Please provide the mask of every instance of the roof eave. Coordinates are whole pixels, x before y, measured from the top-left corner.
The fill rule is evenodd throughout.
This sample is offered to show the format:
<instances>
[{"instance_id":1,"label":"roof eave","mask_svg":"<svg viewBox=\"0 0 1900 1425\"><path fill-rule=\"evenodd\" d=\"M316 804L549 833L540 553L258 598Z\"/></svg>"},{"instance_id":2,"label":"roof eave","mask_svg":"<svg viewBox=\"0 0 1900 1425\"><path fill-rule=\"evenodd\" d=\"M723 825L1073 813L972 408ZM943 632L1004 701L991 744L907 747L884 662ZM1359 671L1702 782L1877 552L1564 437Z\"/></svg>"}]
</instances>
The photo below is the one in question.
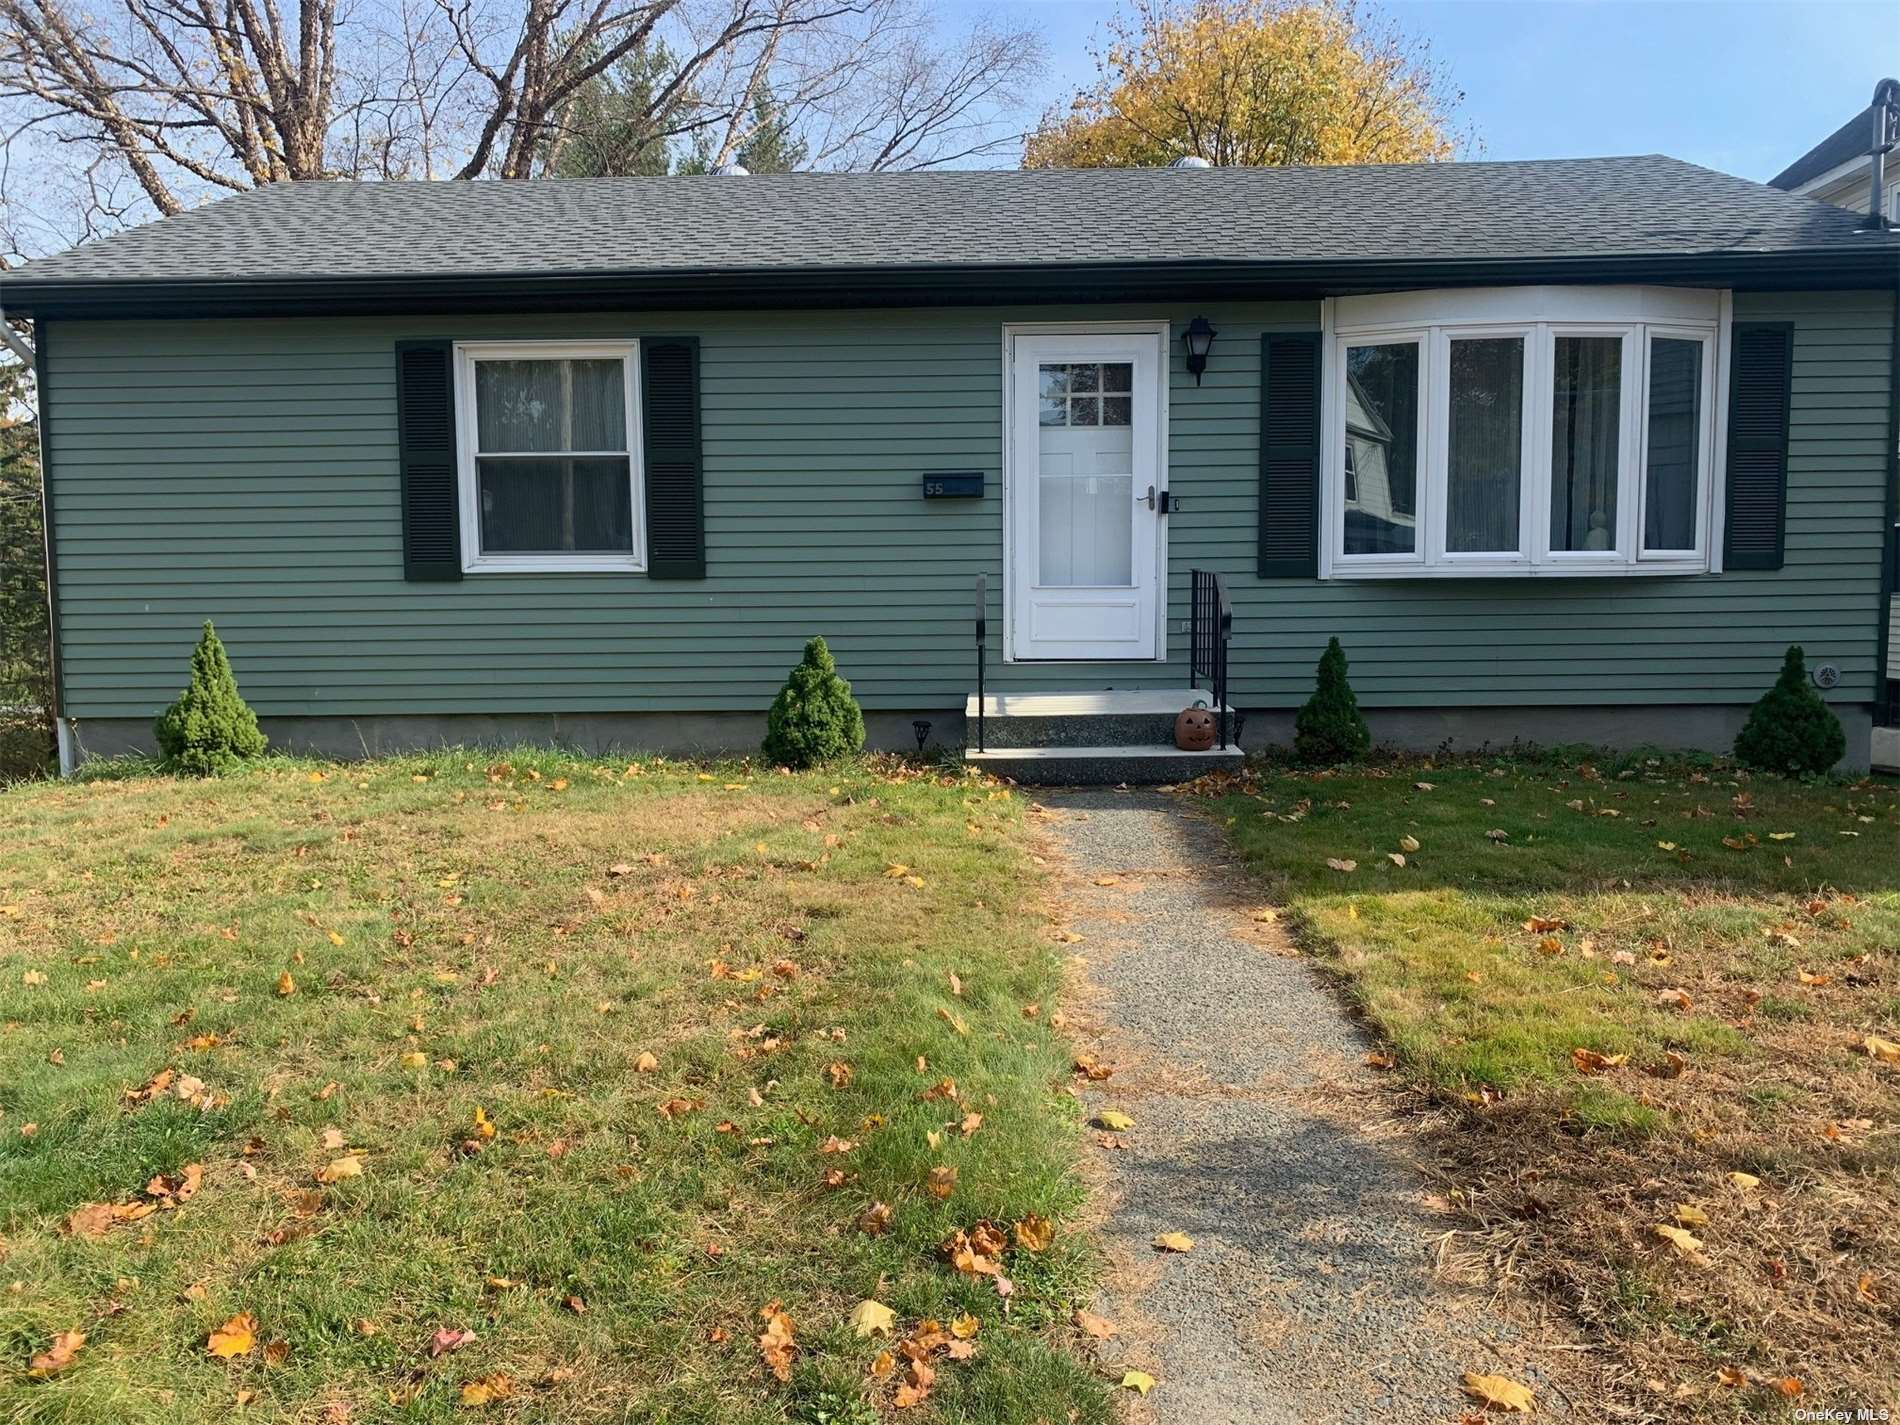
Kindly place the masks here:
<instances>
[{"instance_id":1,"label":"roof eave","mask_svg":"<svg viewBox=\"0 0 1900 1425\"><path fill-rule=\"evenodd\" d=\"M1890 285L1900 267L1900 242L1869 232L1866 247L1523 258L1486 256L1452 259L1328 259L1254 263L1217 261L994 265L949 265L498 274L471 276L326 277L225 280L36 281L28 273L0 278L0 301L11 314L34 317L103 319L272 315L728 308L964 305L1027 301L1304 298L1425 287L1634 282L1756 289L1840 288Z\"/></svg>"}]
</instances>

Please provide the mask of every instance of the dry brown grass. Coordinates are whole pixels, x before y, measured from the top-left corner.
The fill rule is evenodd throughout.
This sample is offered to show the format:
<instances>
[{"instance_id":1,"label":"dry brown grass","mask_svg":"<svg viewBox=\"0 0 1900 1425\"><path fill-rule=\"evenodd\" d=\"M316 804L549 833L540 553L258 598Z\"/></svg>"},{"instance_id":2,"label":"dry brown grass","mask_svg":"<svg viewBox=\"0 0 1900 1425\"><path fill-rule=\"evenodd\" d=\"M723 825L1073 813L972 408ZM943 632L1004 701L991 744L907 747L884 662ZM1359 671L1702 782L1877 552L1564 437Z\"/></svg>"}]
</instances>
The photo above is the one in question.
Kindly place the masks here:
<instances>
[{"instance_id":1,"label":"dry brown grass","mask_svg":"<svg viewBox=\"0 0 1900 1425\"><path fill-rule=\"evenodd\" d=\"M1372 770L1364 774L1263 776L1225 803L1244 851L1276 884L1302 937L1397 1055L1393 1086L1416 1115L1451 1235L1441 1247L1447 1276L1488 1286L1519 1309L1557 1308L1584 1330L1587 1345L1566 1385L1583 1419L1719 1422L1787 1418L1791 1408L1900 1407L1900 1067L1869 1054L1866 1039L1900 1040L1900 798L1890 784L1798 786L1639 766L1620 779L1584 767L1504 763ZM1576 1049L1628 1059L1587 1074L1571 1058ZM1688 1256L1655 1229L1683 1226L1703 1245ZM1403 835L1421 844L1401 868L1385 858ZM1533 916L1562 922L1553 932L1527 929ZM1326 866L1328 858L1358 861L1350 874Z\"/></svg>"}]
</instances>

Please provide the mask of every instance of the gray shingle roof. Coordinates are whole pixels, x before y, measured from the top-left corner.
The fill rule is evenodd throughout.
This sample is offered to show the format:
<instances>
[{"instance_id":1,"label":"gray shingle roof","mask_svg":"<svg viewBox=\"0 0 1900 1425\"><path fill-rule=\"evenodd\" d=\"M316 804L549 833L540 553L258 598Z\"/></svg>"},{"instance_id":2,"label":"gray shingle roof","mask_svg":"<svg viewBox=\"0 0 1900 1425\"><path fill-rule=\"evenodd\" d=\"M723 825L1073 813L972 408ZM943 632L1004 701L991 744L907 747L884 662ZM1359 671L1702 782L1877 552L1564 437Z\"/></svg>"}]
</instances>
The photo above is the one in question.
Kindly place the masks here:
<instances>
[{"instance_id":1,"label":"gray shingle roof","mask_svg":"<svg viewBox=\"0 0 1900 1425\"><path fill-rule=\"evenodd\" d=\"M34 284L249 282L294 279L468 278L476 276L1024 266L1075 264L1373 262L1859 250L1888 239L1857 234L1854 214L1660 155L1618 158L1396 166L1196 170L960 171L865 175L808 174L491 182L379 183L319 182L269 186L34 262L0 279L0 296L30 300Z\"/></svg>"}]
</instances>

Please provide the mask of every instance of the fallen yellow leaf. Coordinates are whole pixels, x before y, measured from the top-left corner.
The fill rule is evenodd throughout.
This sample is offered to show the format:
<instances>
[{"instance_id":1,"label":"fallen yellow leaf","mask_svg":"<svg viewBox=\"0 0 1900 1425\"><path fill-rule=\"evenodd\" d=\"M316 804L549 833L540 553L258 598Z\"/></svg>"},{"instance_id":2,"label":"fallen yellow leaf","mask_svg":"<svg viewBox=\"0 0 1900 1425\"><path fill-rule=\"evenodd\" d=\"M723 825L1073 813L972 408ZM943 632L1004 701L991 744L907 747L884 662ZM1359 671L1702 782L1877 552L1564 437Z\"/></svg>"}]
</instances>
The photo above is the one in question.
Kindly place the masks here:
<instances>
[{"instance_id":1,"label":"fallen yellow leaf","mask_svg":"<svg viewBox=\"0 0 1900 1425\"><path fill-rule=\"evenodd\" d=\"M1900 1044L1869 1034L1863 1041L1863 1046L1871 1057L1881 1062L1892 1063L1900 1063Z\"/></svg>"},{"instance_id":2,"label":"fallen yellow leaf","mask_svg":"<svg viewBox=\"0 0 1900 1425\"><path fill-rule=\"evenodd\" d=\"M1160 1250L1183 1253L1191 1251L1195 1245L1193 1239L1185 1233L1174 1231L1157 1235L1153 1240L1154 1247Z\"/></svg>"},{"instance_id":3,"label":"fallen yellow leaf","mask_svg":"<svg viewBox=\"0 0 1900 1425\"><path fill-rule=\"evenodd\" d=\"M1726 1176L1728 1181L1737 1188L1743 1191L1751 1190L1759 1186L1761 1180L1755 1175L1739 1171L1731 1171Z\"/></svg>"},{"instance_id":4,"label":"fallen yellow leaf","mask_svg":"<svg viewBox=\"0 0 1900 1425\"><path fill-rule=\"evenodd\" d=\"M1618 1067L1626 1063L1628 1059L1628 1054L1607 1055L1581 1047L1572 1048L1571 1055L1574 1067L1581 1073L1592 1074L1604 1072L1611 1068Z\"/></svg>"},{"instance_id":5,"label":"fallen yellow leaf","mask_svg":"<svg viewBox=\"0 0 1900 1425\"><path fill-rule=\"evenodd\" d=\"M333 1184L343 1180L361 1176L364 1170L360 1156L348 1155L334 1160L316 1173L317 1180L324 1184Z\"/></svg>"},{"instance_id":6,"label":"fallen yellow leaf","mask_svg":"<svg viewBox=\"0 0 1900 1425\"><path fill-rule=\"evenodd\" d=\"M206 1348L210 1356L227 1359L247 1354L254 1348L256 1324L254 1317L247 1312L232 1317L209 1334Z\"/></svg>"},{"instance_id":7,"label":"fallen yellow leaf","mask_svg":"<svg viewBox=\"0 0 1900 1425\"><path fill-rule=\"evenodd\" d=\"M1709 1219L1706 1213L1698 1207L1687 1203L1677 1205L1674 1211L1676 1221L1684 1227L1700 1227L1708 1225Z\"/></svg>"},{"instance_id":8,"label":"fallen yellow leaf","mask_svg":"<svg viewBox=\"0 0 1900 1425\"><path fill-rule=\"evenodd\" d=\"M757 1339L758 1349L764 1364L781 1383L791 1381L793 1359L796 1351L793 1322L778 1300L774 1300L761 1309L759 1315L766 1328Z\"/></svg>"},{"instance_id":9,"label":"fallen yellow leaf","mask_svg":"<svg viewBox=\"0 0 1900 1425\"><path fill-rule=\"evenodd\" d=\"M1534 1397L1530 1389L1504 1376L1467 1372L1463 1378L1463 1386L1468 1394L1488 1405L1495 1405L1511 1411L1529 1413L1533 1410Z\"/></svg>"},{"instance_id":10,"label":"fallen yellow leaf","mask_svg":"<svg viewBox=\"0 0 1900 1425\"><path fill-rule=\"evenodd\" d=\"M1143 1396L1147 1395L1156 1383L1155 1379L1147 1373L1135 1370L1127 1370L1119 1383L1121 1388L1134 1391Z\"/></svg>"},{"instance_id":11,"label":"fallen yellow leaf","mask_svg":"<svg viewBox=\"0 0 1900 1425\"><path fill-rule=\"evenodd\" d=\"M1102 1128L1112 1131L1125 1131L1133 1127L1135 1121L1127 1113L1113 1109L1107 1109L1098 1114L1096 1121Z\"/></svg>"},{"instance_id":12,"label":"fallen yellow leaf","mask_svg":"<svg viewBox=\"0 0 1900 1425\"><path fill-rule=\"evenodd\" d=\"M513 1380L504 1373L496 1373L466 1382L460 1388L459 1397L461 1405L468 1408L482 1408L494 1402L510 1398L514 1392Z\"/></svg>"},{"instance_id":13,"label":"fallen yellow leaf","mask_svg":"<svg viewBox=\"0 0 1900 1425\"><path fill-rule=\"evenodd\" d=\"M1664 1224L1656 1224L1652 1229L1653 1234L1668 1242L1677 1253L1697 1264L1705 1266L1709 1264L1708 1258L1702 1253L1703 1241L1684 1229Z\"/></svg>"},{"instance_id":14,"label":"fallen yellow leaf","mask_svg":"<svg viewBox=\"0 0 1900 1425\"><path fill-rule=\"evenodd\" d=\"M1047 1250L1053 1240L1053 1224L1045 1217L1029 1214L1014 1225L1013 1233L1016 1244L1031 1253L1039 1253Z\"/></svg>"},{"instance_id":15,"label":"fallen yellow leaf","mask_svg":"<svg viewBox=\"0 0 1900 1425\"><path fill-rule=\"evenodd\" d=\"M44 1378L63 1370L73 1364L77 1353L87 1340L86 1333L77 1329L56 1333L47 1351L34 1355L29 1364L29 1375L35 1378Z\"/></svg>"},{"instance_id":16,"label":"fallen yellow leaf","mask_svg":"<svg viewBox=\"0 0 1900 1425\"><path fill-rule=\"evenodd\" d=\"M894 1328L895 1314L892 1309L873 1300L864 1299L850 1313L849 1322L858 1338L867 1339L874 1335L889 1335Z\"/></svg>"},{"instance_id":17,"label":"fallen yellow leaf","mask_svg":"<svg viewBox=\"0 0 1900 1425\"><path fill-rule=\"evenodd\" d=\"M275 985L276 993L281 997L287 997L295 993L296 987L295 981L287 969L280 972Z\"/></svg>"}]
</instances>

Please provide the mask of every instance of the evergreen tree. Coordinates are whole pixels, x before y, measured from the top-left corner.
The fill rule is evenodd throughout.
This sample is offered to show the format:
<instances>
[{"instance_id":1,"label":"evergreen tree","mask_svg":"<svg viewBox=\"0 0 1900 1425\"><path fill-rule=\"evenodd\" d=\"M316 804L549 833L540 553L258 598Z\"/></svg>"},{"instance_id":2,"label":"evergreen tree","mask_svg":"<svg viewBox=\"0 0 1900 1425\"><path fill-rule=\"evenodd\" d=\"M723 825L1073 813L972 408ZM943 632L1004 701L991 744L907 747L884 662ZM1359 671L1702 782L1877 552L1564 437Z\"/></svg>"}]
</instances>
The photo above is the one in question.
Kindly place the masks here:
<instances>
[{"instance_id":1,"label":"evergreen tree","mask_svg":"<svg viewBox=\"0 0 1900 1425\"><path fill-rule=\"evenodd\" d=\"M837 674L836 666L823 637L814 637L806 644L802 662L793 670L771 706L763 749L767 758L779 765L803 769L855 753L863 747L865 730L862 714L848 683Z\"/></svg>"},{"instance_id":2,"label":"evergreen tree","mask_svg":"<svg viewBox=\"0 0 1900 1425\"><path fill-rule=\"evenodd\" d=\"M656 98L676 68L676 60L663 44L636 49L580 89L565 112L558 135L550 140L554 155L548 171L557 177L653 176L667 174L672 163L672 136L692 98L684 92L676 94L655 112Z\"/></svg>"},{"instance_id":3,"label":"evergreen tree","mask_svg":"<svg viewBox=\"0 0 1900 1425\"><path fill-rule=\"evenodd\" d=\"M155 722L155 733L168 770L201 776L220 774L262 754L268 741L259 729L255 713L242 698L224 648L209 620L193 653L191 682Z\"/></svg>"},{"instance_id":4,"label":"evergreen tree","mask_svg":"<svg viewBox=\"0 0 1900 1425\"><path fill-rule=\"evenodd\" d=\"M751 173L758 174L795 172L808 158L808 145L795 134L779 106L768 97L761 97L753 104L753 128L740 152L739 160Z\"/></svg>"},{"instance_id":5,"label":"evergreen tree","mask_svg":"<svg viewBox=\"0 0 1900 1425\"><path fill-rule=\"evenodd\" d=\"M1734 745L1734 757L1748 768L1794 776L1818 775L1830 769L1846 754L1846 738L1839 719L1813 687L1806 672L1803 648L1791 645L1776 683L1753 707Z\"/></svg>"},{"instance_id":6,"label":"evergreen tree","mask_svg":"<svg viewBox=\"0 0 1900 1425\"><path fill-rule=\"evenodd\" d=\"M1310 765L1328 765L1359 760L1370 748L1372 738L1347 679L1347 660L1338 638L1332 637L1318 664L1316 692L1296 714L1295 753L1299 760Z\"/></svg>"},{"instance_id":7,"label":"evergreen tree","mask_svg":"<svg viewBox=\"0 0 1900 1425\"><path fill-rule=\"evenodd\" d=\"M735 154L735 160L753 174L794 172L807 156L807 144L794 133L779 107L769 96L760 96L751 105L751 125L746 138ZM674 172L685 174L709 174L716 165L717 151L712 133L702 129L695 137L692 153L678 163Z\"/></svg>"}]
</instances>

